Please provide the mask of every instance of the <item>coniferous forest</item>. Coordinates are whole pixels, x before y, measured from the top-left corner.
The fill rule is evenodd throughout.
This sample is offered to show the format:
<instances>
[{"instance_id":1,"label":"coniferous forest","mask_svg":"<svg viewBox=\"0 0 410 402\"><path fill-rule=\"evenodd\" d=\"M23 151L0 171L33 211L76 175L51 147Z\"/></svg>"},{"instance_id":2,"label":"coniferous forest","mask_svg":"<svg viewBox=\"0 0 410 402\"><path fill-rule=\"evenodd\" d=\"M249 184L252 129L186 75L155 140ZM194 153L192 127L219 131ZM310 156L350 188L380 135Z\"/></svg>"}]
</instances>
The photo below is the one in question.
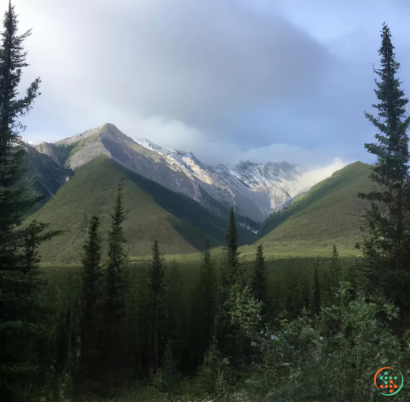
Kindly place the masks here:
<instances>
[{"instance_id":1,"label":"coniferous forest","mask_svg":"<svg viewBox=\"0 0 410 402\"><path fill-rule=\"evenodd\" d=\"M124 180L117 183L115 203L111 207L111 224L108 233L103 232L98 214L89 219L87 237L83 246L81 266L62 270L41 265L40 245L61 234L46 222L25 220L28 212L40 199L24 182L26 149L21 138L23 127L19 119L33 108L41 86L40 78L33 81L21 97L18 91L27 64L25 42L31 31L19 34L16 10L10 3L3 19L0 52L0 400L6 402L47 401L174 401L369 402L379 400L380 396L373 383L374 373L381 367L399 367L404 377L404 387L394 398L398 401L410 401L410 192L407 99L401 87L390 28L383 24L378 67L374 69L376 102L373 113L364 114L377 131L374 143L365 144L367 151L378 159L371 172L374 191L357 196L370 201L363 227L363 240L356 245L361 257L347 260L339 257L336 244L328 257L309 261L301 259L285 276L276 275L276 262L265 259L263 243L255 246L254 261L242 260L238 240L238 228L232 207L223 252L215 254L209 242L204 243L200 264L166 259L161 251L161 243L153 239L151 262L130 261L123 226L131 206L124 203Z\"/></svg>"}]
</instances>

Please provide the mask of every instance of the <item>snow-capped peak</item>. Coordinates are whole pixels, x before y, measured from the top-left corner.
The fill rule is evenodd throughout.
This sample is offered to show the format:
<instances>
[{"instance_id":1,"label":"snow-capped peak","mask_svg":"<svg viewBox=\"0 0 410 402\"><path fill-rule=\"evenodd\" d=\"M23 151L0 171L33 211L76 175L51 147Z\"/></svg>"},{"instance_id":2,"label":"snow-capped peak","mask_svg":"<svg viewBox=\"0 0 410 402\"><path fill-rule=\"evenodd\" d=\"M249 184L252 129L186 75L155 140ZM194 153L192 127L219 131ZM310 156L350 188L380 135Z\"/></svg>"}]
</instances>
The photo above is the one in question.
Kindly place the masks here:
<instances>
[{"instance_id":1,"label":"snow-capped peak","mask_svg":"<svg viewBox=\"0 0 410 402\"><path fill-rule=\"evenodd\" d=\"M163 155L168 155L176 151L172 150L169 150L159 146L144 138L145 139L139 139L134 141L145 148Z\"/></svg>"}]
</instances>

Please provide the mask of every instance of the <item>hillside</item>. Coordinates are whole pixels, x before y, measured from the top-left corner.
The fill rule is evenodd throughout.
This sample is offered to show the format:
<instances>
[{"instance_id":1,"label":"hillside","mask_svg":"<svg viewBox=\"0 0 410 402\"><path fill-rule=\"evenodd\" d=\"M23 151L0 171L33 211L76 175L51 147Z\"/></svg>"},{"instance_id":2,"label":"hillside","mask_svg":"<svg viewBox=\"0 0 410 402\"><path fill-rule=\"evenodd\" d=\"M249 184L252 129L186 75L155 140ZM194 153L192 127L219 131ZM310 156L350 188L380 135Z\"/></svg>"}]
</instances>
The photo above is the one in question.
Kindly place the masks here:
<instances>
[{"instance_id":1,"label":"hillside","mask_svg":"<svg viewBox=\"0 0 410 402\"><path fill-rule=\"evenodd\" d=\"M151 243L156 238L159 242L162 252L169 254L180 254L191 253L202 249L206 238L210 238L214 246L223 244L227 226L227 220L216 217L196 202L188 198L165 188L132 172L105 156L99 156L88 163L76 169L75 174L67 183L62 186L55 196L33 215L29 218L51 223L53 230L63 229L65 233L44 244L41 250L43 262L75 263L80 261L83 243L85 238L90 217L94 214L100 215L104 237L108 228L117 185L120 179L125 177L124 190L124 205L129 211L127 219L124 225L128 251L131 257L151 254ZM256 236L245 228L239 228L239 236L242 244L252 243Z\"/></svg>"},{"instance_id":2,"label":"hillside","mask_svg":"<svg viewBox=\"0 0 410 402\"><path fill-rule=\"evenodd\" d=\"M323 249L326 254L334 243L347 254L352 254L354 244L361 239L360 227L363 223L363 215L367 202L356 197L359 192L367 192L371 190L373 185L369 178L370 166L360 162L355 162L336 172L329 178L324 180L313 187L303 196L299 198L281 211L272 215L262 223L258 233L258 243L262 242L268 251L279 253L288 253L291 249L293 254L313 254L317 251Z\"/></svg>"}]
</instances>

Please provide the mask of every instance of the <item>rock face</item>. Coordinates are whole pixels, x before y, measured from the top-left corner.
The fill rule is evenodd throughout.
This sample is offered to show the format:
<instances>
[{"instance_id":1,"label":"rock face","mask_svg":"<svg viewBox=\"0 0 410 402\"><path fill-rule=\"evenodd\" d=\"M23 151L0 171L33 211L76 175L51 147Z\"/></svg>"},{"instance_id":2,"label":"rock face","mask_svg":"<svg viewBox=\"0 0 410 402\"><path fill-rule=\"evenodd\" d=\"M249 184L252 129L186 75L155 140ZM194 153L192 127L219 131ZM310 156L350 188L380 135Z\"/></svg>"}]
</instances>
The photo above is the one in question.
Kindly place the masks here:
<instances>
[{"instance_id":1,"label":"rock face","mask_svg":"<svg viewBox=\"0 0 410 402\"><path fill-rule=\"evenodd\" d=\"M71 169L64 167L56 156L58 151L53 153L54 148L54 144L47 144L47 146L42 144L41 149L45 152L42 152L31 146L26 146L27 156L27 166L25 178L31 185L34 190L45 195L44 199L33 209L35 210L39 208L53 196L54 196L61 186L69 180L74 173Z\"/></svg>"},{"instance_id":2,"label":"rock face","mask_svg":"<svg viewBox=\"0 0 410 402\"><path fill-rule=\"evenodd\" d=\"M280 209L286 203L304 190L301 176L306 170L302 167L284 162L278 163L256 164L249 162L242 162L235 166L222 165L208 166L200 162L192 153L166 150L144 139L135 141L124 134L113 124L105 124L99 127L60 141L54 144L42 143L36 147L37 151L47 155L62 168L68 168L74 170L101 155L106 155L131 170L172 190L183 194L197 201L217 215L226 215L226 209L232 205L239 214L259 223L271 213Z\"/></svg>"}]
</instances>

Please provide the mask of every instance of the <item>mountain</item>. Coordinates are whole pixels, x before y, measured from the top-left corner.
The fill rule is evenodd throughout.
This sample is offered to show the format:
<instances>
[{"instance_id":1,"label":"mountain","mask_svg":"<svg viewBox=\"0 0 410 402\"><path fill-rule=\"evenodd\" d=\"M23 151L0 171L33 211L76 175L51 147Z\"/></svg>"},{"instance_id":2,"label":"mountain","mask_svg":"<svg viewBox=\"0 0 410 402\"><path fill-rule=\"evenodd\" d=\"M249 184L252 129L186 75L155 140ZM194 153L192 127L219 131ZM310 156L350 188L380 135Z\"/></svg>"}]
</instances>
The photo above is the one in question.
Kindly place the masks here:
<instances>
[{"instance_id":1,"label":"mountain","mask_svg":"<svg viewBox=\"0 0 410 402\"><path fill-rule=\"evenodd\" d=\"M332 243L342 248L352 250L355 243L361 239L360 227L364 222L363 215L366 207L369 206L368 202L357 197L358 192L368 192L373 189L373 185L369 177L370 173L370 166L361 162L357 162L346 166L331 176L311 188L308 192L280 211L273 214L263 222L258 231L259 243L263 243L267 249L279 249L285 245L295 249L300 248L331 247Z\"/></svg>"},{"instance_id":2,"label":"mountain","mask_svg":"<svg viewBox=\"0 0 410 402\"><path fill-rule=\"evenodd\" d=\"M52 223L56 229L68 228L66 233L44 246L43 253L46 261L78 262L89 218L94 213L102 214L104 230L108 228L109 213L118 179L128 177L129 192L133 194L128 200L132 212L127 234L130 239L130 254L134 256L149 254L151 241L157 237L167 253L188 253L202 249L205 238L211 238L214 245L223 244L230 206L234 205L242 244L263 242L267 251L295 254L308 250L330 247L334 243L346 250L361 238L360 227L366 202L357 198L357 193L370 191L372 187L369 177L369 166L359 162L347 166L309 189L303 179L307 169L284 162L261 164L241 162L235 166L220 165L208 166L202 163L191 153L164 149L147 140L133 140L110 123L54 143L42 143L34 148L29 147L31 180L36 190L44 193L48 202L32 218ZM60 251L54 256L54 250ZM241 249L246 253L246 246Z\"/></svg>"},{"instance_id":3,"label":"mountain","mask_svg":"<svg viewBox=\"0 0 410 402\"><path fill-rule=\"evenodd\" d=\"M121 178L126 178L124 185L124 206L129 210L124 227L127 240L126 246L131 257L150 255L152 242L157 239L163 253L181 254L199 251L203 248L206 238L210 238L212 246L223 245L228 224L228 220L217 217L189 197L174 192L129 170L115 160L101 154L82 166L76 167L74 176L62 186L56 194L38 211L29 218L51 223L53 230L65 230L63 234L43 244L41 248L42 260L46 262L73 263L81 261L82 247L87 234L88 223L92 215L99 214L102 224L102 231L105 235L109 227L110 217L116 194L116 188ZM238 227L240 244L250 244L256 239L256 235L244 228Z\"/></svg>"},{"instance_id":4,"label":"mountain","mask_svg":"<svg viewBox=\"0 0 410 402\"><path fill-rule=\"evenodd\" d=\"M199 161L192 153L188 152L166 150L144 139L136 141L124 134L112 124L104 125L75 136L64 139L53 144L43 143L36 147L38 151L47 155L62 168L69 168L75 171L98 156L105 155L129 169L169 189L182 194L198 202L218 216L225 217L228 209L233 205L237 213L249 220L242 223L254 230L259 226L254 222L261 222L271 213L280 209L282 205L305 190L303 183L302 176L306 169L285 162L277 163L257 164L249 162L242 162L235 166L222 165L208 166Z\"/></svg>"}]
</instances>

